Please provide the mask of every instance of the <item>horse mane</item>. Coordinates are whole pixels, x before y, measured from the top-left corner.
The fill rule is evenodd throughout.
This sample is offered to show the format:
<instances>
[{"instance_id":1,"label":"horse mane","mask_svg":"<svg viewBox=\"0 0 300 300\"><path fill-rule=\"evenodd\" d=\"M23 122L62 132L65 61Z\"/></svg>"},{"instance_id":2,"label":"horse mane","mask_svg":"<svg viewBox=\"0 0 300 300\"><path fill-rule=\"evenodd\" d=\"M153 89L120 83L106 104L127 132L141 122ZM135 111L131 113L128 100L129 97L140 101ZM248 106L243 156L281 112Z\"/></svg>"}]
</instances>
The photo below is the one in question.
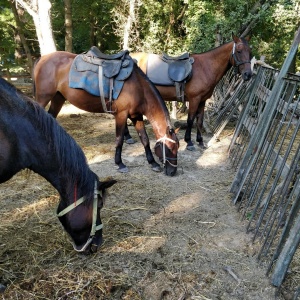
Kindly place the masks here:
<instances>
[{"instance_id":1,"label":"horse mane","mask_svg":"<svg viewBox=\"0 0 300 300\"><path fill-rule=\"evenodd\" d=\"M172 128L169 112L167 108L166 104L157 88L156 87L150 80L147 76L136 63L134 63L134 67L137 71L140 76L142 76L145 81L146 81L150 88L153 92L161 105L166 116L169 124L169 127Z\"/></svg>"},{"instance_id":2,"label":"horse mane","mask_svg":"<svg viewBox=\"0 0 300 300\"><path fill-rule=\"evenodd\" d=\"M34 128L38 129L40 134L42 134L46 142L49 146L49 151L53 151L57 156L61 164L57 173L68 174L67 178L71 185L72 186L76 182L78 186L84 188L82 192L88 196L93 193L95 179L97 177L95 173L90 170L85 156L81 148L76 142L58 123L52 116L45 111L42 107L11 84L2 78L0 78L0 95L1 101L14 115L17 111L24 117L34 124Z\"/></svg>"},{"instance_id":3,"label":"horse mane","mask_svg":"<svg viewBox=\"0 0 300 300\"><path fill-rule=\"evenodd\" d=\"M218 51L218 49L224 46L225 45L232 43L232 41L228 41L230 42L226 42L216 47L210 49L204 52L198 53L192 53L195 54L203 54L211 52ZM240 38L245 45L249 45L248 41L243 37L240 37Z\"/></svg>"},{"instance_id":4,"label":"horse mane","mask_svg":"<svg viewBox=\"0 0 300 300\"><path fill-rule=\"evenodd\" d=\"M217 51L222 47L225 45L229 44L233 41L228 41L230 42L226 42L216 47L210 49L204 52L198 53L192 53L195 54L199 55L202 54L211 53L215 51Z\"/></svg>"}]
</instances>

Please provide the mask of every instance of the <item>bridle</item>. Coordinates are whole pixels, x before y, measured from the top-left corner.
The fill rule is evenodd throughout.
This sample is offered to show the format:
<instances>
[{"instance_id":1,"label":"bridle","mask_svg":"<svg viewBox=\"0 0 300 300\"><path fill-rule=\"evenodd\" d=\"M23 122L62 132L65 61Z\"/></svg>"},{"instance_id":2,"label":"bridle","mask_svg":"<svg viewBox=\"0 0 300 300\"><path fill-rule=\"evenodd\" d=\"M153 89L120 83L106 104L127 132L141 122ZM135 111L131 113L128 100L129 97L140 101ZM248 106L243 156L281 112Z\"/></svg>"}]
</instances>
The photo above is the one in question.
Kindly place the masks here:
<instances>
[{"instance_id":1,"label":"bridle","mask_svg":"<svg viewBox=\"0 0 300 300\"><path fill-rule=\"evenodd\" d=\"M96 232L102 229L103 228L103 224L96 225L97 218L98 202L98 195L100 194L101 198L102 196L101 191L98 191L97 186L97 181L95 181L94 192L93 205L92 226L89 238L82 248L78 250L73 242L72 243L74 250L78 252L82 252L86 251L87 247L91 244L95 236ZM86 196L82 197L71 204L57 214L58 217L61 217L68 213L86 200Z\"/></svg>"},{"instance_id":2,"label":"bridle","mask_svg":"<svg viewBox=\"0 0 300 300\"><path fill-rule=\"evenodd\" d=\"M239 66L244 64L249 63L251 64L251 61L249 60L243 61L239 61L236 55L235 49L236 51L236 45L242 44L244 43L240 43L236 44L234 41L232 52L231 54L230 61L233 57L234 64L232 64L235 70L236 75L239 71Z\"/></svg>"},{"instance_id":3,"label":"bridle","mask_svg":"<svg viewBox=\"0 0 300 300\"><path fill-rule=\"evenodd\" d=\"M167 161L171 166L176 167L179 165L175 164L174 164L169 161L174 160L176 160L176 158L167 157L165 153L166 146L165 143L167 141L169 141L173 143L177 143L174 140L169 138L165 135L164 136L156 141L156 145L155 147L160 146L162 147L162 156L163 154L162 161L163 166L164 168ZM159 143L161 144L157 144L157 143L161 142Z\"/></svg>"}]
</instances>

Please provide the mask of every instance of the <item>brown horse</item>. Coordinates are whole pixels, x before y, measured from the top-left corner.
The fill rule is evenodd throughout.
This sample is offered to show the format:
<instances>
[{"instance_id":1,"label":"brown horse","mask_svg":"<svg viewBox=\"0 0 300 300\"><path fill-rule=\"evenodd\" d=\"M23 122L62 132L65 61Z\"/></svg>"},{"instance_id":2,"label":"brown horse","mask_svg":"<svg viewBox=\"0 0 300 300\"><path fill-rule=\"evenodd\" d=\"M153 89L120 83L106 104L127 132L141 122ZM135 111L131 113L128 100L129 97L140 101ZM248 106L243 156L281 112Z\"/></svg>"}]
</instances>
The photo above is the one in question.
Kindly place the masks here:
<instances>
[{"instance_id":1,"label":"brown horse","mask_svg":"<svg viewBox=\"0 0 300 300\"><path fill-rule=\"evenodd\" d=\"M187 120L187 128L185 134L185 141L187 144L187 149L193 151L195 148L191 139L191 132L194 120L197 119L197 135L196 140L201 148L205 148L201 134L203 125L205 101L212 96L213 91L216 85L231 67L236 68L236 71L240 73L245 81L249 80L252 75L250 58L251 60L251 51L248 44L249 38L239 38L233 34L232 35L233 41L227 43L204 53L198 54L191 54L191 56L194 60L192 67L192 77L185 85L185 101L189 101L189 108ZM178 101L176 97L176 91L175 86L168 86L156 85L160 93L165 101ZM145 53L132 53L131 56L138 61L139 66L146 74L147 63L149 54Z\"/></svg>"},{"instance_id":2,"label":"brown horse","mask_svg":"<svg viewBox=\"0 0 300 300\"><path fill-rule=\"evenodd\" d=\"M165 168L165 173L170 176L176 175L177 167L177 155L179 144L175 131L172 127L168 111L165 103L155 87L135 63L131 74L124 83L124 85L118 98L112 102L111 109L114 113L116 125L116 142L115 163L118 165L120 173L129 171L122 161L121 155L124 138L124 133L127 128L127 117L132 121L143 145L146 153L146 158L154 171L160 171L160 165L155 161L150 148L149 139L144 126L143 115L146 116L153 128L154 133L157 140L154 150ZM104 110L99 97L93 95L82 89L69 88L69 73L72 63L77 55L67 52L59 51L41 57L35 64L34 71L35 99L44 109L51 100L51 103L48 112L56 117L61 109L66 99L75 106L83 110L95 113L103 113ZM108 103L109 99L104 99ZM130 56L127 57L131 60Z\"/></svg>"}]
</instances>

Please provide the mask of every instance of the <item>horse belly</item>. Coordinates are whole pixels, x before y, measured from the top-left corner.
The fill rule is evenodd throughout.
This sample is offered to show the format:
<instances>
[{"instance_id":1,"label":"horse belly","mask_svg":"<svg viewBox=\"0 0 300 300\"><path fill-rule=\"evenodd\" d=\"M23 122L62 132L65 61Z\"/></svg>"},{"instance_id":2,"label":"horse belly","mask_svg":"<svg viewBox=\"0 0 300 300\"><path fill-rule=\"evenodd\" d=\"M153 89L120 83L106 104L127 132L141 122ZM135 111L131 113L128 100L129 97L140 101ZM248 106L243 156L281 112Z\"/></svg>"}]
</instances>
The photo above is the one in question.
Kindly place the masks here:
<instances>
[{"instance_id":1,"label":"horse belly","mask_svg":"<svg viewBox=\"0 0 300 300\"><path fill-rule=\"evenodd\" d=\"M176 91L175 87L171 86L156 86L159 92L164 100L165 101L178 101L177 97L176 96Z\"/></svg>"}]
</instances>

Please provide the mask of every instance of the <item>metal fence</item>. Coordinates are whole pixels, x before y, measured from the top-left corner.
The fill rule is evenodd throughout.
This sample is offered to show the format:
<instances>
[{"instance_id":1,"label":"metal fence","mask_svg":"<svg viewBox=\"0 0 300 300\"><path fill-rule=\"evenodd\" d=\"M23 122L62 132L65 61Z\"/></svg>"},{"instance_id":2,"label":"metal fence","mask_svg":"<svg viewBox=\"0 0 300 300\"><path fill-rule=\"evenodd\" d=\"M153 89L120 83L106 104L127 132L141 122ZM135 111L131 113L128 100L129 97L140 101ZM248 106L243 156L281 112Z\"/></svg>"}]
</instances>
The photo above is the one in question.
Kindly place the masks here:
<instances>
[{"instance_id":1,"label":"metal fence","mask_svg":"<svg viewBox=\"0 0 300 300\"><path fill-rule=\"evenodd\" d=\"M233 196L233 201L238 207L244 219L248 220L247 231L253 235L253 242L259 242L260 250L257 257L259 261L265 264L267 273L270 277L273 285L280 287L287 276L299 285L300 279L300 145L300 76L257 65L254 69L254 76L250 82L245 83L231 73L224 77L215 90L212 104L208 106L208 115L213 125L213 141L230 121L236 121L235 129L229 149L229 156L236 173L230 189ZM294 300L300 296L300 285L295 287Z\"/></svg>"}]
</instances>

